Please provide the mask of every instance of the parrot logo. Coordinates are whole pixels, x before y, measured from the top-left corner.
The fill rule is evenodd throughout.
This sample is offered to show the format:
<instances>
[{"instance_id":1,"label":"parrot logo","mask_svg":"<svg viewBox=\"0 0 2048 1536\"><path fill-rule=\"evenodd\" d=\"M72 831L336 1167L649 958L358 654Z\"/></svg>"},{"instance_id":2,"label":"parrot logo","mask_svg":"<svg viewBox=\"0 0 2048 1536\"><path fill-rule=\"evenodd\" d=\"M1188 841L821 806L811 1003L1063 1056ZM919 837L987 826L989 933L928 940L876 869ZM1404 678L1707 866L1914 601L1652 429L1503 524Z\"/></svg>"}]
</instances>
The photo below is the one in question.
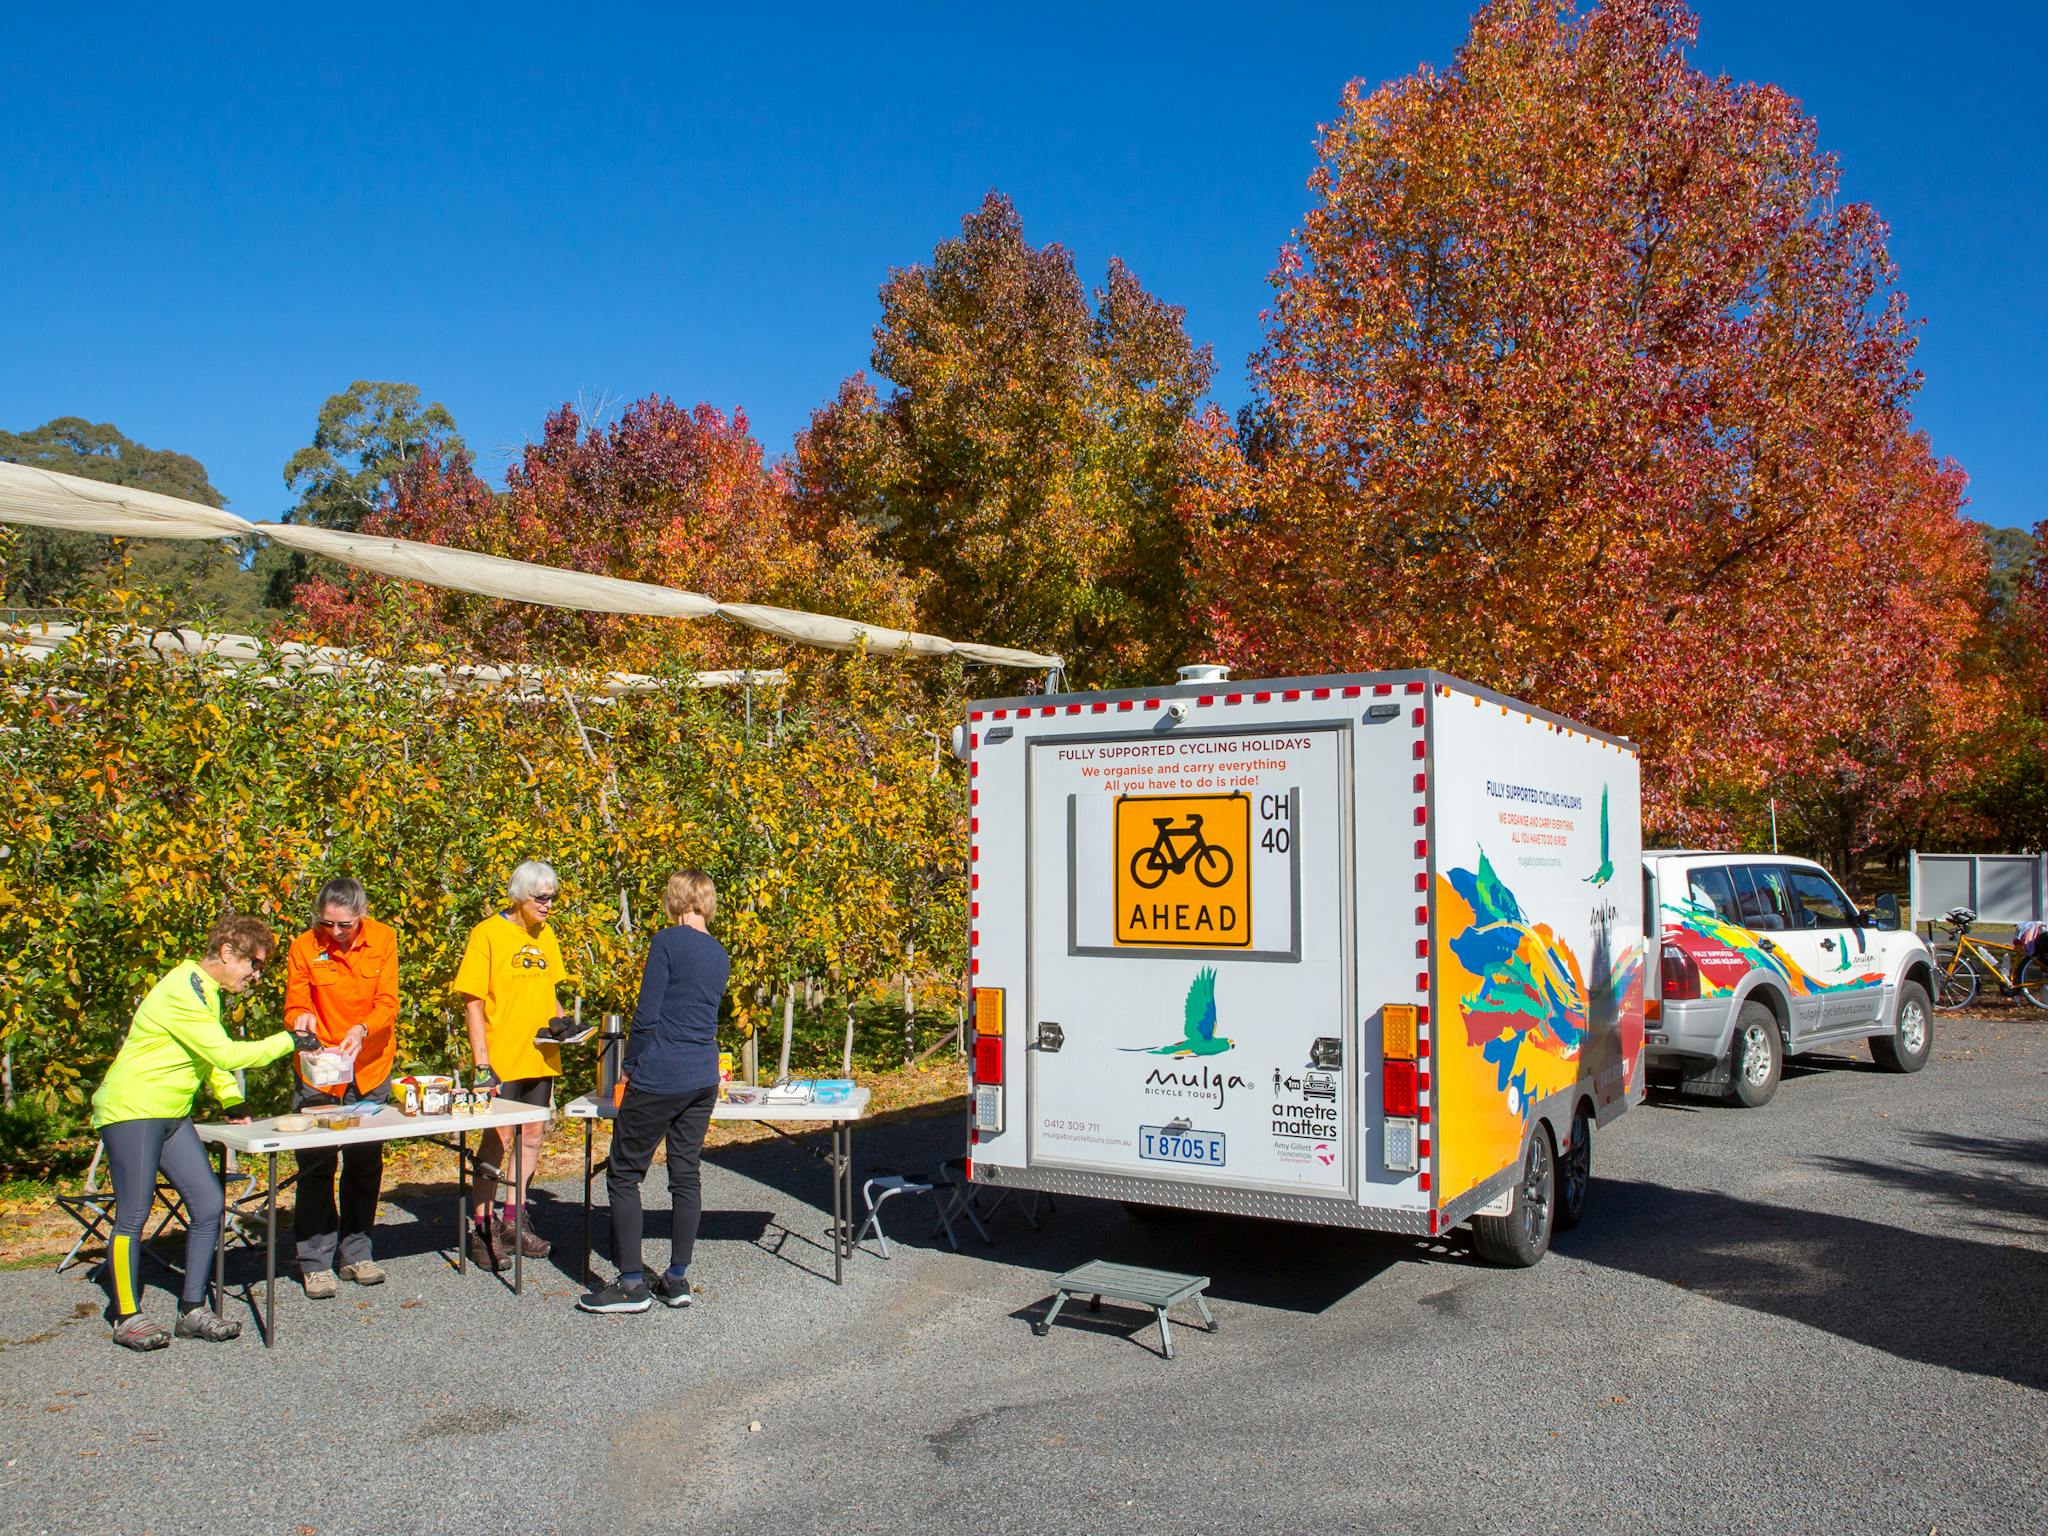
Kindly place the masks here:
<instances>
[{"instance_id":1,"label":"parrot logo","mask_svg":"<svg viewBox=\"0 0 2048 1536\"><path fill-rule=\"evenodd\" d=\"M1206 967L1198 972L1188 991L1184 1004L1184 1038L1164 1045L1146 1048L1119 1048L1126 1053L1147 1053L1181 1058L1220 1054L1233 1048L1235 1041L1215 1035L1218 1013L1215 995L1217 973L1213 967Z\"/></svg>"},{"instance_id":2,"label":"parrot logo","mask_svg":"<svg viewBox=\"0 0 2048 1536\"><path fill-rule=\"evenodd\" d=\"M1600 849L1601 861L1597 870L1585 882L1601 887L1609 882L1615 873L1611 858L1607 787L1603 785L1600 818Z\"/></svg>"}]
</instances>

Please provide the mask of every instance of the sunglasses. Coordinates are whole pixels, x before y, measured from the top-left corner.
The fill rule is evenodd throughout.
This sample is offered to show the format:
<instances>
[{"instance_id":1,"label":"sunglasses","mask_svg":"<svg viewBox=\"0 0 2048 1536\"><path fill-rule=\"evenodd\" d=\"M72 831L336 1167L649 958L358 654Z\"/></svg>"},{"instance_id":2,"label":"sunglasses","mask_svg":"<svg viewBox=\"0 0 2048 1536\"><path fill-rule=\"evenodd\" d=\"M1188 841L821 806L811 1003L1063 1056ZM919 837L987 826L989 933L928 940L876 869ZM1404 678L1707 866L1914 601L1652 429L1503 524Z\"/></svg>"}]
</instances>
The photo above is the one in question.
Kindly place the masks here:
<instances>
[{"instance_id":1,"label":"sunglasses","mask_svg":"<svg viewBox=\"0 0 2048 1536\"><path fill-rule=\"evenodd\" d=\"M558 893L551 892L542 894L537 894L527 899L538 905L545 905L550 906L556 902Z\"/></svg>"}]
</instances>

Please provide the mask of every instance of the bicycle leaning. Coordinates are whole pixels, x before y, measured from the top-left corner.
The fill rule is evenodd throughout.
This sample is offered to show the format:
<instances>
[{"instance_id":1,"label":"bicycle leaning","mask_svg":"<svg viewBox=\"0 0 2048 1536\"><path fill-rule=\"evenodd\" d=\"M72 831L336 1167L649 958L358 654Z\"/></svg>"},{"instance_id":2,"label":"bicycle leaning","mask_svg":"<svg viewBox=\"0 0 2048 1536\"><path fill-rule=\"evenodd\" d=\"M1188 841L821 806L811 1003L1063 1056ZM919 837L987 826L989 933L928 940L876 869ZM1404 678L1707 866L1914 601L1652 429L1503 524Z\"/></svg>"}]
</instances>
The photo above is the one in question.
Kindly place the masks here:
<instances>
[{"instance_id":1,"label":"bicycle leaning","mask_svg":"<svg viewBox=\"0 0 2048 1536\"><path fill-rule=\"evenodd\" d=\"M1932 945L1935 967L1935 1009L1948 1012L1968 1006L1975 998L1984 979L1994 978L2001 996L2021 996L2034 1007L2048 1010L2048 962L2013 945L2001 944L1970 936L1977 915L1968 907L1951 909L1941 921L1951 937ZM2010 961L2000 961L1999 954L2010 956Z\"/></svg>"}]
</instances>

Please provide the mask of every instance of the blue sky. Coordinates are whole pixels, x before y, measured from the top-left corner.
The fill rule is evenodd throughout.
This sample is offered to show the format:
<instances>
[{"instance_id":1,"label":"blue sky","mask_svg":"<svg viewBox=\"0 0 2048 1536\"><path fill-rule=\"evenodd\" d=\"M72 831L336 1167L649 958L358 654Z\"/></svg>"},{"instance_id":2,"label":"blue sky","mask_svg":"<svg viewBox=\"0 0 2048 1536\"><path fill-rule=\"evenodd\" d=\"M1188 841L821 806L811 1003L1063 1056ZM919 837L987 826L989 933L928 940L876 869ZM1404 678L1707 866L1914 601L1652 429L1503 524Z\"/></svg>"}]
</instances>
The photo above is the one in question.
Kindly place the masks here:
<instances>
[{"instance_id":1,"label":"blue sky","mask_svg":"<svg viewBox=\"0 0 2048 1536\"><path fill-rule=\"evenodd\" d=\"M1239 404L1275 252L1304 212L1315 130L1352 76L1375 83L1452 56L1471 6L1409 3L1204 10L1188 6L784 8L384 8L11 7L0 28L10 73L0 112L0 427L20 430L62 413L112 421L141 442L197 454L242 515L270 519L290 503L280 476L325 396L358 377L409 380L448 405L492 478L561 400L619 403L653 391L745 410L772 454L868 355L878 288L890 267L920 261L993 186L1017 201L1030 239L1066 243L1091 283L1117 254L1216 351L1218 400ZM1922 331L1920 425L1971 473L1973 516L2025 527L2048 515L2036 467L2048 433L2048 235L2036 70L2047 30L2033 6L1700 0L1702 67L1780 84L1802 99L1843 164L1845 191L1881 211Z\"/></svg>"}]
</instances>

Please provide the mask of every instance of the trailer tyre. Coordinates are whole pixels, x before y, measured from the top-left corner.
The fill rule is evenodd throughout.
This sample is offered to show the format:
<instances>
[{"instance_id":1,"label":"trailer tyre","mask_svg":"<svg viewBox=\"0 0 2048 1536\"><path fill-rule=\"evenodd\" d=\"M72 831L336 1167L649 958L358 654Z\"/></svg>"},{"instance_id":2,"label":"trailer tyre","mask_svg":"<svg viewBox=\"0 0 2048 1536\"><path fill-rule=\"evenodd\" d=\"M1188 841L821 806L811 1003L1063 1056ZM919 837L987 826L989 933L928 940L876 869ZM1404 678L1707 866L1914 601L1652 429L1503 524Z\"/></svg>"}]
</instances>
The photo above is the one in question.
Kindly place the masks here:
<instances>
[{"instance_id":1,"label":"trailer tyre","mask_svg":"<svg viewBox=\"0 0 2048 1536\"><path fill-rule=\"evenodd\" d=\"M1734 1103L1750 1108L1762 1107L1776 1094L1782 1075L1785 1050L1776 1017L1768 1005L1758 1001L1745 1002L1737 1018L1730 1049L1732 1054L1729 1094Z\"/></svg>"},{"instance_id":2,"label":"trailer tyre","mask_svg":"<svg viewBox=\"0 0 2048 1536\"><path fill-rule=\"evenodd\" d=\"M1506 1267L1531 1267L1543 1257L1551 1244L1557 1209L1557 1160L1548 1126L1539 1121L1532 1133L1511 1210L1504 1216L1484 1216L1473 1218L1474 1250L1487 1262Z\"/></svg>"},{"instance_id":3,"label":"trailer tyre","mask_svg":"<svg viewBox=\"0 0 2048 1536\"><path fill-rule=\"evenodd\" d=\"M1888 1034L1871 1038L1870 1047L1874 1061L1883 1070L1899 1073L1918 1072L1925 1064L1931 1051L1932 1008L1926 991L1918 982L1904 981L1900 987L1892 1028Z\"/></svg>"},{"instance_id":4,"label":"trailer tyre","mask_svg":"<svg viewBox=\"0 0 2048 1536\"><path fill-rule=\"evenodd\" d=\"M1559 1230L1571 1230L1582 1221L1586 1211L1592 1164L1592 1115L1582 1105L1574 1115L1569 1147L1560 1157L1556 1225Z\"/></svg>"}]
</instances>

